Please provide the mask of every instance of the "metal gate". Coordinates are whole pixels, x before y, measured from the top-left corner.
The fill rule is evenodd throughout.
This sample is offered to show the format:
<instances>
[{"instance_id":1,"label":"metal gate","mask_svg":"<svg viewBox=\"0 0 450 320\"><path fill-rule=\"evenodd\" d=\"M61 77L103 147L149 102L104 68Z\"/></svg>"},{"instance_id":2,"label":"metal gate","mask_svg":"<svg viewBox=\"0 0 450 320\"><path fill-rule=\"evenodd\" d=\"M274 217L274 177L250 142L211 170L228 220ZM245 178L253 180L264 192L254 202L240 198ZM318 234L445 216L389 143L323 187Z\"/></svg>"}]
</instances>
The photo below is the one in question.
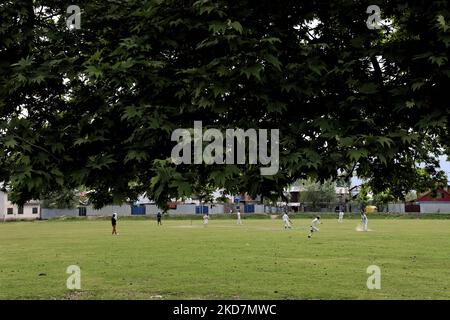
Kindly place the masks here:
<instances>
[{"instance_id":1,"label":"metal gate","mask_svg":"<svg viewBox=\"0 0 450 320\"><path fill-rule=\"evenodd\" d=\"M78 215L81 216L86 216L87 209L85 208L87 207L79 207L78 210Z\"/></svg>"},{"instance_id":2,"label":"metal gate","mask_svg":"<svg viewBox=\"0 0 450 320\"><path fill-rule=\"evenodd\" d=\"M145 206L132 206L131 209L131 215L144 215L146 214L146 210Z\"/></svg>"},{"instance_id":3,"label":"metal gate","mask_svg":"<svg viewBox=\"0 0 450 320\"><path fill-rule=\"evenodd\" d=\"M208 206L196 206L195 209L195 213L198 214L203 214L208 213ZM202 209L203 207L203 211Z\"/></svg>"},{"instance_id":4,"label":"metal gate","mask_svg":"<svg viewBox=\"0 0 450 320\"><path fill-rule=\"evenodd\" d=\"M255 205L253 204L246 204L244 207L244 213L254 213L255 211Z\"/></svg>"},{"instance_id":5,"label":"metal gate","mask_svg":"<svg viewBox=\"0 0 450 320\"><path fill-rule=\"evenodd\" d=\"M416 204L405 204L405 212L420 212L420 205Z\"/></svg>"}]
</instances>

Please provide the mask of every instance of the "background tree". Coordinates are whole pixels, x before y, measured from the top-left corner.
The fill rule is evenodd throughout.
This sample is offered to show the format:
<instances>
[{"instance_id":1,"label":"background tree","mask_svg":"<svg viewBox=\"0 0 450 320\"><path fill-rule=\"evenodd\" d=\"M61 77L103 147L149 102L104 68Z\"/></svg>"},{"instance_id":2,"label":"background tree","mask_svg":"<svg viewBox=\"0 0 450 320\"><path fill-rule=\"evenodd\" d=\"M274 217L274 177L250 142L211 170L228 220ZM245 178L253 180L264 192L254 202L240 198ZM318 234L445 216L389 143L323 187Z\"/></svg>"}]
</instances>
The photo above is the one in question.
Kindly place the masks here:
<instances>
[{"instance_id":1,"label":"background tree","mask_svg":"<svg viewBox=\"0 0 450 320\"><path fill-rule=\"evenodd\" d=\"M405 197L405 201L407 202L416 201L417 199L417 192L413 190L409 192L408 192L406 196Z\"/></svg>"},{"instance_id":2,"label":"background tree","mask_svg":"<svg viewBox=\"0 0 450 320\"><path fill-rule=\"evenodd\" d=\"M355 197L356 202L358 206L359 211L365 211L365 209L369 203L370 200L369 193L371 191L369 186L366 184L362 184L364 185L360 186L359 190L356 196Z\"/></svg>"},{"instance_id":3,"label":"background tree","mask_svg":"<svg viewBox=\"0 0 450 320\"><path fill-rule=\"evenodd\" d=\"M336 183L331 181L327 181L323 183L317 182L310 180L305 180L302 184L305 190L300 192L300 201L308 206L310 206L315 210L319 209L321 206L326 205L328 209L329 207L337 201L336 188Z\"/></svg>"},{"instance_id":4,"label":"background tree","mask_svg":"<svg viewBox=\"0 0 450 320\"><path fill-rule=\"evenodd\" d=\"M11 191L11 198L18 203L42 196L43 190L74 189L83 184L91 191L90 196L96 206L133 199L144 192L162 206L168 199L192 195L198 182L224 189L230 194L247 193L253 196L282 196L283 188L298 179L335 180L343 170L367 179L373 191L390 190L395 197L403 196L416 178L417 163L424 163L429 177L438 176L436 156L450 151L449 108L450 66L449 61L450 17L448 1L379 1L383 16L392 22L378 30L369 30L366 25L368 1L341 0L337 1L243 1L115 0L104 2L81 0L77 2L81 9L81 30L67 30L66 23L68 2L58 0L2 1L0 14L0 178ZM202 120L205 128L275 128L280 130L280 170L275 176L260 176L258 165L172 165L170 155L173 144L169 137L175 128L192 128L194 120Z\"/></svg>"},{"instance_id":5,"label":"background tree","mask_svg":"<svg viewBox=\"0 0 450 320\"><path fill-rule=\"evenodd\" d=\"M226 195L222 194L221 195L215 198L214 200L219 203L229 203L230 201L230 200Z\"/></svg>"},{"instance_id":6,"label":"background tree","mask_svg":"<svg viewBox=\"0 0 450 320\"><path fill-rule=\"evenodd\" d=\"M392 202L396 200L394 196L388 190L386 191L385 191L373 194L371 202L371 204L377 207L378 212L382 212L386 211L388 203Z\"/></svg>"},{"instance_id":7,"label":"background tree","mask_svg":"<svg viewBox=\"0 0 450 320\"><path fill-rule=\"evenodd\" d=\"M80 192L77 190L64 190L60 191L49 192L48 194L43 194L41 198L41 206L44 208L60 208L71 209L75 208L80 205Z\"/></svg>"}]
</instances>

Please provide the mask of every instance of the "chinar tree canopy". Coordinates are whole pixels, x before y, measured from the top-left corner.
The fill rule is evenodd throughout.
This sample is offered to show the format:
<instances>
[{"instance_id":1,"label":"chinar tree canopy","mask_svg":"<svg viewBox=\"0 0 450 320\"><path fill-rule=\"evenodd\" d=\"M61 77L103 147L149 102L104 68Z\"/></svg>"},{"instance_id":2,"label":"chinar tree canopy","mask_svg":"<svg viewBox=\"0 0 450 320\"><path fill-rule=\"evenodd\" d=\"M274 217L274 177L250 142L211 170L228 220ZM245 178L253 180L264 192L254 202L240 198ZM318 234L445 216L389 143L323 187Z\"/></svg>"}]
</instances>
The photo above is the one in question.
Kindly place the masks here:
<instances>
[{"instance_id":1,"label":"chinar tree canopy","mask_svg":"<svg viewBox=\"0 0 450 320\"><path fill-rule=\"evenodd\" d=\"M137 197L144 192L162 206L170 198L188 196L200 185L223 188L226 192L268 196L280 195L285 186L299 179L311 178L323 181L354 173L367 180L375 191L388 190L400 198L419 180L431 185L443 179L435 156L449 153L450 141L449 120L450 67L449 56L450 34L450 1L376 1L382 13L381 29L368 28L366 9L373 1L323 1L125 0L79 0L80 28L67 28L69 2L56 0L3 0L0 4L0 179L11 192L11 198L18 203L55 191L86 186L96 206ZM202 121L204 128L279 129L280 168L276 175L262 176L256 164L217 165L191 164L174 165L170 158L172 148L171 133L178 128L192 128L194 121ZM416 169L419 164L422 169L419 177Z\"/></svg>"}]
</instances>

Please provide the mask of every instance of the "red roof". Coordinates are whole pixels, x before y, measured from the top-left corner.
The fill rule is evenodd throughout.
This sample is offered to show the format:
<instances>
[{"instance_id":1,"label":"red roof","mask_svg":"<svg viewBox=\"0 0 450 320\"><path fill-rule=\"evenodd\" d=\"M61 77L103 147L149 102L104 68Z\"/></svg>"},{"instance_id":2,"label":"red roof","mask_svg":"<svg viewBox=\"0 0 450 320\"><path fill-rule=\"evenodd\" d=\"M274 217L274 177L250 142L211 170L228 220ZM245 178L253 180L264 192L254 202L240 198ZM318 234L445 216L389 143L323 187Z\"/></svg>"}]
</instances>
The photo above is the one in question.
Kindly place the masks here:
<instances>
[{"instance_id":1,"label":"red roof","mask_svg":"<svg viewBox=\"0 0 450 320\"><path fill-rule=\"evenodd\" d=\"M420 196L417 200L419 202L433 202L437 201L446 202L450 202L450 193L444 189L442 188L438 188L440 189L435 190L434 195L432 191L426 193Z\"/></svg>"}]
</instances>

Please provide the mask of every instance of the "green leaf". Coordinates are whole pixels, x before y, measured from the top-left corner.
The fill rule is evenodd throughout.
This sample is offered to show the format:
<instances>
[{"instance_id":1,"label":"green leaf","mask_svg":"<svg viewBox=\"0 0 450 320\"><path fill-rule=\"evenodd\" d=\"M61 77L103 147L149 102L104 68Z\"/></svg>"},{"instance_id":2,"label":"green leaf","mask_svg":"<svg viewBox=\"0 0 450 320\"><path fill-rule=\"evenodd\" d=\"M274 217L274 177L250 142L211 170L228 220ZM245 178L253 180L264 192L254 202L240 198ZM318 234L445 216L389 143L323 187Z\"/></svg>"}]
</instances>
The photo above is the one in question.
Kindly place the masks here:
<instances>
[{"instance_id":1,"label":"green leaf","mask_svg":"<svg viewBox=\"0 0 450 320\"><path fill-rule=\"evenodd\" d=\"M450 25L449 27L446 23L445 18L443 15L438 15L436 21L437 19L438 25L442 31L447 32L448 29L450 29Z\"/></svg>"},{"instance_id":2,"label":"green leaf","mask_svg":"<svg viewBox=\"0 0 450 320\"><path fill-rule=\"evenodd\" d=\"M58 142L56 143L52 143L51 145L51 149L53 153L55 153L59 152L64 151L65 148L63 144Z\"/></svg>"},{"instance_id":3,"label":"green leaf","mask_svg":"<svg viewBox=\"0 0 450 320\"><path fill-rule=\"evenodd\" d=\"M406 104L407 108L413 108L415 105L415 101L413 100L409 101L406 101Z\"/></svg>"},{"instance_id":4,"label":"green leaf","mask_svg":"<svg viewBox=\"0 0 450 320\"><path fill-rule=\"evenodd\" d=\"M241 24L237 21L233 21L235 22L231 22L230 25L233 29L237 31L241 34L243 33L243 28Z\"/></svg>"},{"instance_id":5,"label":"green leaf","mask_svg":"<svg viewBox=\"0 0 450 320\"><path fill-rule=\"evenodd\" d=\"M378 90L378 85L374 83L364 83L359 87L359 91L364 94L373 94L377 92Z\"/></svg>"},{"instance_id":6,"label":"green leaf","mask_svg":"<svg viewBox=\"0 0 450 320\"><path fill-rule=\"evenodd\" d=\"M149 158L148 153L144 151L139 151L133 150L129 152L128 152L126 157L125 158L124 162L127 163L132 160L136 160L138 162L147 161Z\"/></svg>"},{"instance_id":7,"label":"green leaf","mask_svg":"<svg viewBox=\"0 0 450 320\"><path fill-rule=\"evenodd\" d=\"M96 78L100 78L102 75L102 71L97 67L93 65L89 65L85 70L85 71L89 77Z\"/></svg>"},{"instance_id":8,"label":"green leaf","mask_svg":"<svg viewBox=\"0 0 450 320\"><path fill-rule=\"evenodd\" d=\"M17 66L21 69L25 69L32 65L33 63L33 58L30 56L25 57L27 58L21 58L18 63L10 64L13 66Z\"/></svg>"},{"instance_id":9,"label":"green leaf","mask_svg":"<svg viewBox=\"0 0 450 320\"><path fill-rule=\"evenodd\" d=\"M359 160L362 155L362 153L358 150L349 150L347 153L347 154L351 160L354 160L356 162Z\"/></svg>"},{"instance_id":10,"label":"green leaf","mask_svg":"<svg viewBox=\"0 0 450 320\"><path fill-rule=\"evenodd\" d=\"M256 64L252 66L245 68L241 70L241 74L245 74L248 80L249 78L250 80L251 76L252 76L259 80L261 80L261 76L260 74L263 68L260 64Z\"/></svg>"},{"instance_id":11,"label":"green leaf","mask_svg":"<svg viewBox=\"0 0 450 320\"><path fill-rule=\"evenodd\" d=\"M448 60L448 58L444 56L432 56L428 59L434 64L438 64L436 65L441 66L445 64Z\"/></svg>"},{"instance_id":12,"label":"green leaf","mask_svg":"<svg viewBox=\"0 0 450 320\"><path fill-rule=\"evenodd\" d=\"M377 140L377 142L381 144L382 146L386 146L385 145L389 147L394 144L393 140L389 138L385 137L378 137Z\"/></svg>"},{"instance_id":13,"label":"green leaf","mask_svg":"<svg viewBox=\"0 0 450 320\"><path fill-rule=\"evenodd\" d=\"M281 43L281 40L279 38L275 37L267 37L269 38L264 38L260 41L262 42L264 42L262 43L267 42L271 44L277 43Z\"/></svg>"},{"instance_id":14,"label":"green leaf","mask_svg":"<svg viewBox=\"0 0 450 320\"><path fill-rule=\"evenodd\" d=\"M9 148L13 148L17 145L17 141L12 137L9 137L4 143L5 147Z\"/></svg>"},{"instance_id":15,"label":"green leaf","mask_svg":"<svg viewBox=\"0 0 450 320\"><path fill-rule=\"evenodd\" d=\"M276 69L281 70L281 63L278 59L278 58L270 54L266 55L265 54L265 59L276 68Z\"/></svg>"},{"instance_id":16,"label":"green leaf","mask_svg":"<svg viewBox=\"0 0 450 320\"><path fill-rule=\"evenodd\" d=\"M412 84L412 90L415 91L416 91L422 87L425 83L426 82L419 81L421 82L416 82Z\"/></svg>"}]
</instances>

